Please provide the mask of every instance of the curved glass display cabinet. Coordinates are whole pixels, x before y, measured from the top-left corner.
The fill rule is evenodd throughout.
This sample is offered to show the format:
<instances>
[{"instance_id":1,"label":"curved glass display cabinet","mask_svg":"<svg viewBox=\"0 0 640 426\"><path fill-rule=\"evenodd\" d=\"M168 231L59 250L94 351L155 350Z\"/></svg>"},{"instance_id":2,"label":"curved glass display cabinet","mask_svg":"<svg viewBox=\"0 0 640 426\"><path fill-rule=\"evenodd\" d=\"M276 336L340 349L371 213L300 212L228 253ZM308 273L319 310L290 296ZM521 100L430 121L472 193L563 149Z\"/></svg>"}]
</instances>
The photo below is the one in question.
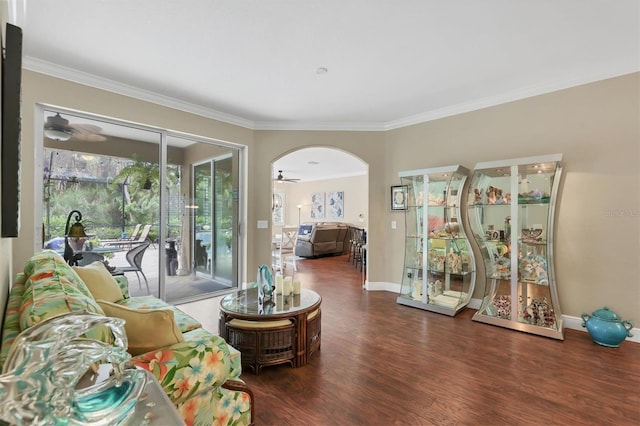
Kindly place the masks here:
<instances>
[{"instance_id":1,"label":"curved glass display cabinet","mask_svg":"<svg viewBox=\"0 0 640 426\"><path fill-rule=\"evenodd\" d=\"M562 154L553 155L480 163L476 165L469 187L468 216L470 227L484 260L486 282L481 306L473 317L473 320L563 340L563 326L554 274L553 251L553 239L555 202L559 189L562 166Z\"/></svg>"},{"instance_id":2,"label":"curved glass display cabinet","mask_svg":"<svg viewBox=\"0 0 640 426\"><path fill-rule=\"evenodd\" d=\"M397 303L418 308L453 316L467 305L473 292L475 281L475 260L460 218L460 202L465 182L469 174L468 169L457 165L452 166L400 172L402 187L406 192L404 272Z\"/></svg>"}]
</instances>

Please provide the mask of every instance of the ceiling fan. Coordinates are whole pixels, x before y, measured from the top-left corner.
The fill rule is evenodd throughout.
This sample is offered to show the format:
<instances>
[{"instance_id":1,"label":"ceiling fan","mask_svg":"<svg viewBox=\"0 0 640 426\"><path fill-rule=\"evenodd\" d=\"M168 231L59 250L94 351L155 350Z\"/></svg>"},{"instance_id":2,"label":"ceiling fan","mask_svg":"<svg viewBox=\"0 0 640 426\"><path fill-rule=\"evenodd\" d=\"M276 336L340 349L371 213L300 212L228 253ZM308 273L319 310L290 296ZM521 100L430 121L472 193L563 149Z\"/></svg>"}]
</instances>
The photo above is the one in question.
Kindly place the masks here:
<instances>
[{"instance_id":1,"label":"ceiling fan","mask_svg":"<svg viewBox=\"0 0 640 426\"><path fill-rule=\"evenodd\" d=\"M61 116L59 112L54 115L47 117L44 127L46 137L58 141L66 141L73 137L79 140L91 142L101 142L106 140L106 137L100 134L102 129L99 126L91 124L70 124L68 120Z\"/></svg>"},{"instance_id":2,"label":"ceiling fan","mask_svg":"<svg viewBox=\"0 0 640 426\"><path fill-rule=\"evenodd\" d=\"M280 173L278 175L275 179L274 177L274 181L279 182L289 182L296 183L301 179L293 178L285 178L283 174L283 170L279 170L278 172Z\"/></svg>"}]
</instances>

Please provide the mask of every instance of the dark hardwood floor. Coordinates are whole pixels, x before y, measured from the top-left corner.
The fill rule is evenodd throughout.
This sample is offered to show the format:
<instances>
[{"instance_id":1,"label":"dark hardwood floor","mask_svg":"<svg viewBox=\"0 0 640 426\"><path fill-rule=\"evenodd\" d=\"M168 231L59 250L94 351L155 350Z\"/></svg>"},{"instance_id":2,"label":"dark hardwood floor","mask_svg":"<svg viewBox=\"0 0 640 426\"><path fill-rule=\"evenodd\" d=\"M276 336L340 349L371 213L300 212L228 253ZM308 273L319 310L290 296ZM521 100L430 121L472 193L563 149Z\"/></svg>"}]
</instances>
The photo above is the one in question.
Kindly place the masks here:
<instances>
[{"instance_id":1,"label":"dark hardwood floor","mask_svg":"<svg viewBox=\"0 0 640 426\"><path fill-rule=\"evenodd\" d=\"M265 367L257 377L249 372L242 375L255 394L256 425L602 425L640 425L640 344L624 341L620 348L606 348L593 343L587 332L566 330L564 342L471 321L473 311L469 309L451 317L399 305L395 302L396 294L382 291L368 292L362 289L360 273L343 256L299 261L298 267L303 286L317 291L322 297L322 346L305 367L293 368L288 365Z\"/></svg>"}]
</instances>

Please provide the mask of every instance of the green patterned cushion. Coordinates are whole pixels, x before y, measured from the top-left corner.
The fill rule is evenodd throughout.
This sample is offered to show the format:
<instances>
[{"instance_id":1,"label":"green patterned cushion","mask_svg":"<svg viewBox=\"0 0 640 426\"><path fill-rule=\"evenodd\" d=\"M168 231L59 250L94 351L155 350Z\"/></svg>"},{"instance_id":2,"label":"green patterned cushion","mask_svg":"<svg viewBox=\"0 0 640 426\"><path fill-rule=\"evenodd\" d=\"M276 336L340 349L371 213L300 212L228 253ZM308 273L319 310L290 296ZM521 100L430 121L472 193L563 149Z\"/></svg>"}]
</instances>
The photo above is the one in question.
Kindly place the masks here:
<instances>
[{"instance_id":1,"label":"green patterned cushion","mask_svg":"<svg viewBox=\"0 0 640 426\"><path fill-rule=\"evenodd\" d=\"M63 261L62 257L53 252L42 252L32 257L25 267L26 282L20 310L20 316L19 320L20 330L24 330L45 319L65 313L72 312L86 311L103 315L103 311L93 298L86 286L72 268ZM103 327L98 329L89 331L87 337L98 340L108 342L112 341L111 334L107 328Z\"/></svg>"},{"instance_id":2,"label":"green patterned cushion","mask_svg":"<svg viewBox=\"0 0 640 426\"><path fill-rule=\"evenodd\" d=\"M124 299L128 299L130 297L128 285L128 280L126 276L122 275L116 275L118 276L114 276L114 278L118 284L120 288L122 294L122 298Z\"/></svg>"},{"instance_id":3,"label":"green patterned cushion","mask_svg":"<svg viewBox=\"0 0 640 426\"><path fill-rule=\"evenodd\" d=\"M84 282L76 272L67 263L61 255L53 251L46 251L46 250L32 256L25 266L24 271L27 278L37 271L42 271L49 267L55 266L59 273L64 275L81 293L88 297L93 298L92 294Z\"/></svg>"},{"instance_id":4,"label":"green patterned cushion","mask_svg":"<svg viewBox=\"0 0 640 426\"><path fill-rule=\"evenodd\" d=\"M216 425L223 425L232 426L253 424L251 417L251 398L249 394L244 392L226 389L222 387L213 388L208 392L201 392L182 402L176 403L176 407L187 425L201 426Z\"/></svg>"},{"instance_id":5,"label":"green patterned cushion","mask_svg":"<svg viewBox=\"0 0 640 426\"><path fill-rule=\"evenodd\" d=\"M16 281L11 288L6 307L2 333L2 342L0 352L0 372L5 362L12 344L21 331L19 326L20 312L20 308L24 291L24 287L26 279L23 273L19 273L16 277Z\"/></svg>"}]
</instances>

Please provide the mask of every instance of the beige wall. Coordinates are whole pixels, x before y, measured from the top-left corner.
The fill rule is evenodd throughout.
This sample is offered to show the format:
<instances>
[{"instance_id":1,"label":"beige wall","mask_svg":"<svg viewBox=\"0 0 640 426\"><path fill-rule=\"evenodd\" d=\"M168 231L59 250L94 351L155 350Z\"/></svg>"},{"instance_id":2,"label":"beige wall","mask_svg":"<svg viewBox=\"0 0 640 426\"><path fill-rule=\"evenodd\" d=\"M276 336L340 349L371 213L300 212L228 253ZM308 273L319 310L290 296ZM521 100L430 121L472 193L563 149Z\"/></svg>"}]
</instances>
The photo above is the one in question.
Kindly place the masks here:
<instances>
[{"instance_id":1,"label":"beige wall","mask_svg":"<svg viewBox=\"0 0 640 426\"><path fill-rule=\"evenodd\" d=\"M630 319L636 327L640 326L640 158L640 74L633 74L477 111L387 132L387 145L401 148L388 151L387 185L398 181L397 171L454 164L461 164L472 170L476 162L558 153L564 153L564 183L557 213L556 254L556 275L562 314L578 316L585 311L589 313L606 305L625 319ZM391 254L403 251L403 225L393 232L386 225L384 237L388 244L384 280L399 283L403 259ZM481 279L476 287L475 298L479 296L484 284Z\"/></svg>"},{"instance_id":2,"label":"beige wall","mask_svg":"<svg viewBox=\"0 0 640 426\"><path fill-rule=\"evenodd\" d=\"M556 267L561 304L564 314L575 316L607 305L625 318L640 325L640 286L639 281L640 237L639 109L640 74L634 74L387 132L271 131L253 131L138 100L25 71L23 93L23 131L22 146L23 170L34 170L33 114L35 102L42 102L248 145L247 271L250 277L260 263L270 263L271 229L256 229L256 220L271 222L271 162L300 147L323 146L334 147L357 156L369 165L368 186L369 270L368 279L373 282L400 282L403 258L403 219L400 213L390 212L388 196L390 186L399 182L397 174L402 170L457 164L472 168L476 162L562 152L566 163L563 193L558 207L557 258ZM13 265L19 269L33 251L34 219L32 204L33 173L22 173L22 237L14 242ZM7 282L6 265L0 264L3 280ZM398 221L398 229L391 230L390 220ZM2 241L2 249L11 242Z\"/></svg>"}]
</instances>

